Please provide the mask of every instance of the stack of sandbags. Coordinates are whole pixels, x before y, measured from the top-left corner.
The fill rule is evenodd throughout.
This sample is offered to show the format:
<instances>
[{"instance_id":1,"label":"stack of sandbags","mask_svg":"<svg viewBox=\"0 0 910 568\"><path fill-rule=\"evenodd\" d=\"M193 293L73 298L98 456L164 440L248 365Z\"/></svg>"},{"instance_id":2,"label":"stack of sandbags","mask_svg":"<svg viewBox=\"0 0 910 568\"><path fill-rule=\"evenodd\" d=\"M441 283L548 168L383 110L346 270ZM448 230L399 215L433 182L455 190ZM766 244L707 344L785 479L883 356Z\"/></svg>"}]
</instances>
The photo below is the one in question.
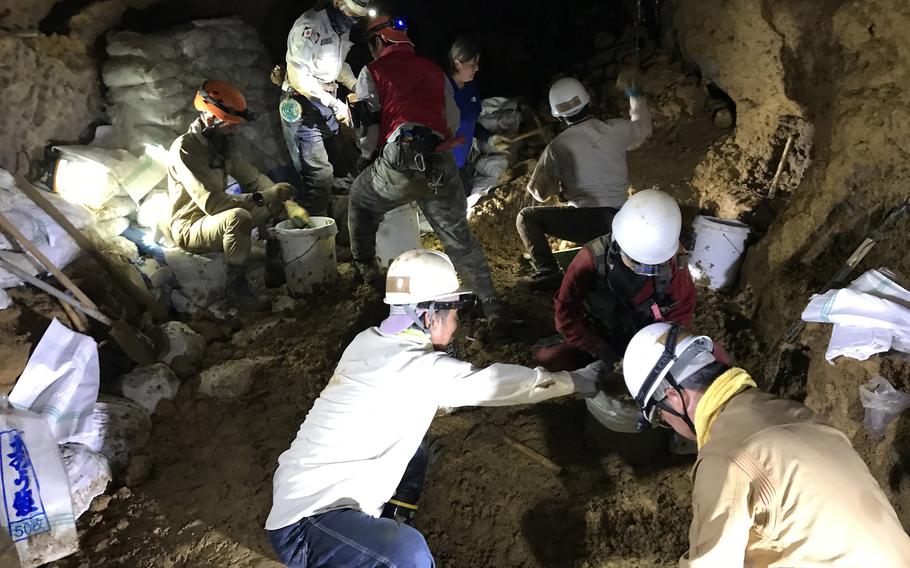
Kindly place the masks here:
<instances>
[{"instance_id":1,"label":"stack of sandbags","mask_svg":"<svg viewBox=\"0 0 910 568\"><path fill-rule=\"evenodd\" d=\"M145 196L166 179L165 166L147 154L142 154L138 157L124 149L108 149L95 146L57 146L59 156L54 175L54 188L59 195L71 203L85 207L92 213L93 221L87 232L102 251L111 251L130 260L138 259L138 250L134 244L120 236L129 226Z\"/></svg>"},{"instance_id":2,"label":"stack of sandbags","mask_svg":"<svg viewBox=\"0 0 910 568\"><path fill-rule=\"evenodd\" d=\"M162 34L144 35L131 32L115 32L108 35L107 52L110 58L103 66L102 74L112 105L109 111L115 130L114 140L122 147L138 155L151 149L158 154L168 149L175 138L184 133L199 113L192 108L195 93L205 79L227 80L244 92L251 110L259 116L258 120L239 130L238 143L254 165L268 173L287 163L277 110L278 91L269 81L270 60L254 29L236 18L197 21L186 27Z\"/></svg>"},{"instance_id":3,"label":"stack of sandbags","mask_svg":"<svg viewBox=\"0 0 910 568\"><path fill-rule=\"evenodd\" d=\"M0 168L0 209L13 225L52 262L62 269L76 258L80 253L80 249L64 229L60 226L24 194L18 188L13 177L6 171ZM0 256L30 274L34 275L47 272L23 252L15 252L20 248L9 242L0 232ZM73 225L80 229L88 226L92 220L90 213L84 208L67 202L48 192L47 199L61 211ZM17 277L0 268L0 289L22 285L22 281Z\"/></svg>"}]
</instances>

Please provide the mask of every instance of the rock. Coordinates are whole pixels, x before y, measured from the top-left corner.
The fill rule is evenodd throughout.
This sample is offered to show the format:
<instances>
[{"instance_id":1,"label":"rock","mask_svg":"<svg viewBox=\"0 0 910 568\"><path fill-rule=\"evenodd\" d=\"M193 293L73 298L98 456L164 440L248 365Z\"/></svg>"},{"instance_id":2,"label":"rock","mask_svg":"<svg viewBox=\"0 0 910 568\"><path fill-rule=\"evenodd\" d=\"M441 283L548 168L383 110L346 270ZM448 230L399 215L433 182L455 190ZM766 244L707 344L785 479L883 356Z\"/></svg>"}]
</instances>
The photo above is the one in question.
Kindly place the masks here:
<instances>
[{"instance_id":1,"label":"rock","mask_svg":"<svg viewBox=\"0 0 910 568\"><path fill-rule=\"evenodd\" d=\"M125 468L133 451L143 448L148 441L151 422L148 411L142 406L128 399L107 395L101 395L93 410L91 431L70 437L69 441L83 444L93 451L101 453L107 460L114 475Z\"/></svg>"},{"instance_id":2,"label":"rock","mask_svg":"<svg viewBox=\"0 0 910 568\"><path fill-rule=\"evenodd\" d=\"M152 467L152 463L149 456L141 455L135 455L130 461L125 474L124 482L126 486L131 488L139 486L147 480L151 472Z\"/></svg>"},{"instance_id":3,"label":"rock","mask_svg":"<svg viewBox=\"0 0 910 568\"><path fill-rule=\"evenodd\" d=\"M121 500L129 499L132 495L132 490L128 487L122 487L115 493L115 497Z\"/></svg>"},{"instance_id":4,"label":"rock","mask_svg":"<svg viewBox=\"0 0 910 568\"><path fill-rule=\"evenodd\" d=\"M155 412L156 405L163 399L173 399L179 390L180 382L168 365L161 362L138 368L120 378L116 386L124 397L139 404L151 414Z\"/></svg>"},{"instance_id":5,"label":"rock","mask_svg":"<svg viewBox=\"0 0 910 568\"><path fill-rule=\"evenodd\" d=\"M272 312L275 313L290 312L296 310L297 306L297 300L285 294L286 295L281 295L273 299L272 304Z\"/></svg>"},{"instance_id":6,"label":"rock","mask_svg":"<svg viewBox=\"0 0 910 568\"><path fill-rule=\"evenodd\" d=\"M125 519L121 519L117 524L115 528L120 531L124 530L129 527L130 522Z\"/></svg>"},{"instance_id":7,"label":"rock","mask_svg":"<svg viewBox=\"0 0 910 568\"><path fill-rule=\"evenodd\" d=\"M714 118L714 123L716 127L726 129L732 127L733 123L733 118L732 114L729 109L720 109L715 113Z\"/></svg>"},{"instance_id":8,"label":"rock","mask_svg":"<svg viewBox=\"0 0 910 568\"><path fill-rule=\"evenodd\" d=\"M103 494L96 497L92 502L89 508L90 511L94 513L100 513L104 511L108 508L110 503L112 499L112 496Z\"/></svg>"},{"instance_id":9,"label":"rock","mask_svg":"<svg viewBox=\"0 0 910 568\"><path fill-rule=\"evenodd\" d=\"M188 325L178 321L170 321L160 327L167 340L167 346L158 360L170 365L177 357L183 357L192 365L198 364L202 359L206 345L206 339Z\"/></svg>"},{"instance_id":10,"label":"rock","mask_svg":"<svg viewBox=\"0 0 910 568\"><path fill-rule=\"evenodd\" d=\"M244 328L233 336L231 342L238 347L245 347L254 344L271 330L277 327L290 326L295 323L295 319L285 318L268 318Z\"/></svg>"},{"instance_id":11,"label":"rock","mask_svg":"<svg viewBox=\"0 0 910 568\"><path fill-rule=\"evenodd\" d=\"M204 320L199 320L190 322L190 326L193 330L202 335L207 342L211 342L225 340L229 338L233 332L232 326L223 322L215 322Z\"/></svg>"},{"instance_id":12,"label":"rock","mask_svg":"<svg viewBox=\"0 0 910 568\"><path fill-rule=\"evenodd\" d=\"M275 357L256 357L226 361L209 368L200 374L199 395L206 397L224 399L232 399L237 398L247 393L263 368L279 359Z\"/></svg>"},{"instance_id":13,"label":"rock","mask_svg":"<svg viewBox=\"0 0 910 568\"><path fill-rule=\"evenodd\" d=\"M99 514L94 514L91 518L89 522L89 526L92 527L96 526L102 522L103 520L103 515Z\"/></svg>"},{"instance_id":14,"label":"rock","mask_svg":"<svg viewBox=\"0 0 910 568\"><path fill-rule=\"evenodd\" d=\"M686 113L692 116L699 114L705 107L707 100L707 94L704 88L696 82L681 85L677 87L675 93L682 105Z\"/></svg>"},{"instance_id":15,"label":"rock","mask_svg":"<svg viewBox=\"0 0 910 568\"><path fill-rule=\"evenodd\" d=\"M68 443L59 446L62 461L68 477L73 506L74 514L77 519L90 509L94 512L99 512L106 508L106 504L101 508L94 508L94 501L98 501L106 489L112 478L111 471L107 461L103 456L92 451L82 444Z\"/></svg>"}]
</instances>

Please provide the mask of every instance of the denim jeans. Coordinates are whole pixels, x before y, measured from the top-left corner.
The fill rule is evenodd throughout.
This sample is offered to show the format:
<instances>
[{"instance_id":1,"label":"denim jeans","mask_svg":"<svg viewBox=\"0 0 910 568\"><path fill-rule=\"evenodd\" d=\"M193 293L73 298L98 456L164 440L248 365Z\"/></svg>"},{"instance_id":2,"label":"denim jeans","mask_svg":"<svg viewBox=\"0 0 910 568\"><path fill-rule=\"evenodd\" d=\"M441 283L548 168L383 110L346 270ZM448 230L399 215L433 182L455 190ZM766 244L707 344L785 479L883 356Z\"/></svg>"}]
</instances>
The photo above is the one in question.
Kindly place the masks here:
<instances>
[{"instance_id":1,"label":"denim jeans","mask_svg":"<svg viewBox=\"0 0 910 568\"><path fill-rule=\"evenodd\" d=\"M412 527L387 518L376 518L354 509L340 509L304 518L282 529L267 531L269 539L279 559L291 568L432 568L435 564L424 537ZM407 466L394 498L415 505L423 491L430 451L425 440Z\"/></svg>"},{"instance_id":2,"label":"denim jeans","mask_svg":"<svg viewBox=\"0 0 910 568\"><path fill-rule=\"evenodd\" d=\"M338 134L340 127L331 109L318 102L300 97L297 99L303 107L303 116L297 122L288 122L282 119L282 123L285 140L293 163L302 180L302 186L299 193L301 205L307 209L311 215L324 216L328 213L334 179L334 169L325 143Z\"/></svg>"},{"instance_id":3,"label":"denim jeans","mask_svg":"<svg viewBox=\"0 0 910 568\"><path fill-rule=\"evenodd\" d=\"M269 539L279 559L290 568L432 568L435 564L424 537L414 528L390 519L373 517L362 512L351 509L341 509L305 518L287 527L277 530L267 531Z\"/></svg>"}]
</instances>

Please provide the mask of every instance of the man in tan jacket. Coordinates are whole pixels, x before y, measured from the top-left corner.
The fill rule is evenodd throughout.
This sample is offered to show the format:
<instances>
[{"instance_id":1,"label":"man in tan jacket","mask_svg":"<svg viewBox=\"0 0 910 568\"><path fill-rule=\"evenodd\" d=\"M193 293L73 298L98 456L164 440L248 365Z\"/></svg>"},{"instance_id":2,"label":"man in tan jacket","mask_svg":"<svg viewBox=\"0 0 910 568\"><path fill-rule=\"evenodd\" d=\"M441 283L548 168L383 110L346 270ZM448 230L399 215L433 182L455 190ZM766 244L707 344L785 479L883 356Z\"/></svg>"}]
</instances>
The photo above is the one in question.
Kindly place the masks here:
<instances>
[{"instance_id":1,"label":"man in tan jacket","mask_svg":"<svg viewBox=\"0 0 910 568\"><path fill-rule=\"evenodd\" d=\"M261 227L276 213L280 212L281 204L292 196L293 187L286 183L274 183L237 152L232 135L237 126L253 118L242 92L224 81L206 81L197 93L193 106L202 114L190 127L188 132L176 139L170 150L170 163L168 169L169 194L171 203L171 232L176 244L188 252L200 253L224 251L227 268L226 294L229 301L241 308L266 309L269 303L257 298L250 289L246 276L247 264L251 249L251 235L253 227ZM246 192L236 196L227 194L228 176L233 177Z\"/></svg>"},{"instance_id":2,"label":"man in tan jacket","mask_svg":"<svg viewBox=\"0 0 910 568\"><path fill-rule=\"evenodd\" d=\"M844 434L817 421L807 406L760 392L745 370L723 366L712 356L713 344L709 337L692 335L674 324L655 323L638 332L627 347L623 365L626 384L649 423L663 422L684 437L697 441L699 452L693 472L693 519L690 529L690 550L680 559L680 567L752 568L825 566L851 568L902 568L910 566L910 541L889 501Z\"/></svg>"}]
</instances>

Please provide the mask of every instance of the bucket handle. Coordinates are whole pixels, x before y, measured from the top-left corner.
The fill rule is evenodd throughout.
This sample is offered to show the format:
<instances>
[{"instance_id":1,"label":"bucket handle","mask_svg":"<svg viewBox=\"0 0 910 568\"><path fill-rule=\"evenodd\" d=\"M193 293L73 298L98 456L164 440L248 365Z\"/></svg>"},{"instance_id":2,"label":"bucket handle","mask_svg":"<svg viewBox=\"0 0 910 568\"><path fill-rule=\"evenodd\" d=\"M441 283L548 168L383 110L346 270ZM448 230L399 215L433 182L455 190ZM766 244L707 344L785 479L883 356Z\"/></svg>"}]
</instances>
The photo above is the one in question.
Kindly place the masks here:
<instances>
[{"instance_id":1,"label":"bucket handle","mask_svg":"<svg viewBox=\"0 0 910 568\"><path fill-rule=\"evenodd\" d=\"M743 251L739 250L736 246L729 238L725 233L721 233L724 238L738 254L742 255Z\"/></svg>"},{"instance_id":2,"label":"bucket handle","mask_svg":"<svg viewBox=\"0 0 910 568\"><path fill-rule=\"evenodd\" d=\"M319 239L317 239L311 245L308 249L290 261L283 264L286 266L288 266L299 260L305 256L319 243Z\"/></svg>"}]
</instances>

